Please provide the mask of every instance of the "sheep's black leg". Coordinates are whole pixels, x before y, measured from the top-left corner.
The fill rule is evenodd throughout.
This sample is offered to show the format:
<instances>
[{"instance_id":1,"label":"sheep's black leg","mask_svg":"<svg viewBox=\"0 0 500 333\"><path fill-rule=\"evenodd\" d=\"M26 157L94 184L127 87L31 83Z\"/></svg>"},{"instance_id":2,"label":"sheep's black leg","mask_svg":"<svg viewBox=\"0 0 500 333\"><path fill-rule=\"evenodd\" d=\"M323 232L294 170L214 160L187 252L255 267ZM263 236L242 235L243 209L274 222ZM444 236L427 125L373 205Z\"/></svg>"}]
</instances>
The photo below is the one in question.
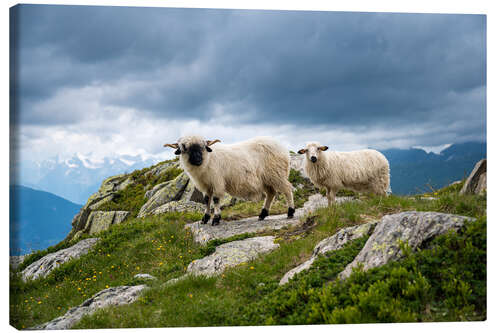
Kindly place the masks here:
<instances>
[{"instance_id":1,"label":"sheep's black leg","mask_svg":"<svg viewBox=\"0 0 500 333\"><path fill-rule=\"evenodd\" d=\"M259 214L258 220L264 220L265 218L265 217L269 216L269 211L265 208L264 207L261 211L260 216Z\"/></svg>"},{"instance_id":2,"label":"sheep's black leg","mask_svg":"<svg viewBox=\"0 0 500 333\"><path fill-rule=\"evenodd\" d=\"M202 223L205 224L209 221L211 216L210 215L210 214L205 213L202 219Z\"/></svg>"},{"instance_id":3,"label":"sheep's black leg","mask_svg":"<svg viewBox=\"0 0 500 333\"><path fill-rule=\"evenodd\" d=\"M219 197L214 196L213 198L214 206L214 216L212 222L212 226L215 226L219 224L220 222L221 217L220 208L220 201Z\"/></svg>"},{"instance_id":4,"label":"sheep's black leg","mask_svg":"<svg viewBox=\"0 0 500 333\"><path fill-rule=\"evenodd\" d=\"M205 195L203 199L206 206L205 214L202 219L202 223L205 224L209 221L211 216L210 215L210 209L211 197L207 195Z\"/></svg>"},{"instance_id":5,"label":"sheep's black leg","mask_svg":"<svg viewBox=\"0 0 500 333\"><path fill-rule=\"evenodd\" d=\"M293 218L295 211L295 209L291 207L289 207L288 210L288 218Z\"/></svg>"},{"instance_id":6,"label":"sheep's black leg","mask_svg":"<svg viewBox=\"0 0 500 333\"><path fill-rule=\"evenodd\" d=\"M221 215L214 215L212 222L212 226L215 226L220 224Z\"/></svg>"}]
</instances>

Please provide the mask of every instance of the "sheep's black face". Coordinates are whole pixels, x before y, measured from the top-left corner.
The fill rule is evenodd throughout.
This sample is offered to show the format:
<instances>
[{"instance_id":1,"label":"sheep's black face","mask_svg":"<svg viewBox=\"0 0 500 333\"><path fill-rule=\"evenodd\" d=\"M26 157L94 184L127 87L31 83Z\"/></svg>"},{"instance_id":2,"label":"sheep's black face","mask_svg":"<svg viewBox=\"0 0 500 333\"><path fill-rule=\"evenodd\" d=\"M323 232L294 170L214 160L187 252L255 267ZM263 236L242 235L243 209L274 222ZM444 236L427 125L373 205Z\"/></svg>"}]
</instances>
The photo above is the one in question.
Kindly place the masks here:
<instances>
[{"instance_id":1,"label":"sheep's black face","mask_svg":"<svg viewBox=\"0 0 500 333\"><path fill-rule=\"evenodd\" d=\"M200 166L202 164L203 160L203 147L198 144L193 144L188 147L187 152L189 157L188 159L189 163L196 166Z\"/></svg>"}]
</instances>

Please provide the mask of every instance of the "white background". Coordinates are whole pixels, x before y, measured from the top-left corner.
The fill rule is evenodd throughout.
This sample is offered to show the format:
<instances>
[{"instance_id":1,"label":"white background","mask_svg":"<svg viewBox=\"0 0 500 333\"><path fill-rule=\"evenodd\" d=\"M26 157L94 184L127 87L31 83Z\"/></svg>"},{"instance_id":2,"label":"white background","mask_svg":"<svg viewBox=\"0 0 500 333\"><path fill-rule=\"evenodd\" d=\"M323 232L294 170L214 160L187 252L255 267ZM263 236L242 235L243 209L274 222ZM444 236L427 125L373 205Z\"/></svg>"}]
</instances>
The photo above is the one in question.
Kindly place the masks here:
<instances>
[{"instance_id":1,"label":"white background","mask_svg":"<svg viewBox=\"0 0 500 333\"><path fill-rule=\"evenodd\" d=\"M374 1L367 0L331 1L308 0L296 1L261 0L247 1L238 0L228 1L216 0L194 1L181 0L175 1L128 0L120 1L43 1L31 0L27 3L36 4L105 5L165 7L222 8L311 10L382 12L445 13L454 13L487 14L487 82L488 166L490 170L488 177L488 301L487 312L488 318L487 322L402 324L348 325L286 326L257 328L266 331L297 331L310 330L350 332L364 331L387 333L405 331L411 332L430 331L498 331L497 324L500 324L499 301L499 268L500 262L496 259L499 252L499 243L496 239L499 232L498 211L495 204L499 197L497 193L498 176L497 171L499 167L496 145L499 136L495 134L498 123L499 67L500 60L499 43L500 12L497 5L498 1L421 0L417 1L380 0ZM9 245L8 220L9 194L8 189L9 175L9 8L18 2L4 1L0 20L2 27L1 39L2 51L1 56L2 62L0 129L2 155L0 185L2 218L0 223L2 230L1 252L1 299L0 304L1 328L11 331L16 330L9 326L8 279L8 261ZM166 330L188 332L194 331L215 332L229 332L236 328L221 327L219 328L170 328ZM241 332L254 332L257 327L242 327L235 330ZM138 332L143 330L115 330L112 332Z\"/></svg>"}]
</instances>

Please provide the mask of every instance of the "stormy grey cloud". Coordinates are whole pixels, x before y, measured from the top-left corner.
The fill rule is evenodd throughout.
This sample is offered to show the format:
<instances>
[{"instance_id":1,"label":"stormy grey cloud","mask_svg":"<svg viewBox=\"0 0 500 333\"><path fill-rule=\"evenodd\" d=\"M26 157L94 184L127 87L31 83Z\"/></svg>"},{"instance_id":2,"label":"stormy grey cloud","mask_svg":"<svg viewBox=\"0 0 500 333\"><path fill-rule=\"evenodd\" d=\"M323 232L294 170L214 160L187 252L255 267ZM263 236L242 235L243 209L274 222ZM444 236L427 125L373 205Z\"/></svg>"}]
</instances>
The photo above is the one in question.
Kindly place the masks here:
<instances>
[{"instance_id":1,"label":"stormy grey cloud","mask_svg":"<svg viewBox=\"0 0 500 333\"><path fill-rule=\"evenodd\" d=\"M434 146L470 140L484 140L486 131L486 17L478 15L407 14L148 8L22 5L12 9L12 15L17 21L15 53L19 62L15 84L19 115L18 121L40 134L50 126L69 126L84 136L98 135L102 143L113 139L113 128L104 134L98 122L121 118L134 119L134 124L186 124L190 122L220 127L222 136L226 128L258 128L264 134L284 136L292 146L301 145L294 138L304 139L320 132L346 146ZM279 126L288 133L264 133ZM168 129L177 134L179 129Z\"/></svg>"}]
</instances>

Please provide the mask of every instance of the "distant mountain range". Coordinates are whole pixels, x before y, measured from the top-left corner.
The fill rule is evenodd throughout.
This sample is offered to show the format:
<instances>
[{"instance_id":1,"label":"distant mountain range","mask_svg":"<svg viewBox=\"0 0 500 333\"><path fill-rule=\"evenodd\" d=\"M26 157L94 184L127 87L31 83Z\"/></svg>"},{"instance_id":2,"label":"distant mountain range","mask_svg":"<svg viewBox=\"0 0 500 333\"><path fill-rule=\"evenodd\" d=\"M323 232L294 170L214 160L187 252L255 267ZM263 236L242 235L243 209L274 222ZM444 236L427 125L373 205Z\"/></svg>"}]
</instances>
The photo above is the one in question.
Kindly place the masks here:
<instances>
[{"instance_id":1,"label":"distant mountain range","mask_svg":"<svg viewBox=\"0 0 500 333\"><path fill-rule=\"evenodd\" d=\"M427 153L421 149L390 149L381 152L387 157L390 164L391 174L391 187L394 194L413 194L429 192L433 189L438 189L447 185L454 181L464 179L472 170L476 162L483 158L486 158L486 143L482 143L468 142L469 143L454 144L445 149L438 154L432 153Z\"/></svg>"},{"instance_id":2,"label":"distant mountain range","mask_svg":"<svg viewBox=\"0 0 500 333\"><path fill-rule=\"evenodd\" d=\"M84 204L90 195L96 192L105 178L150 166L161 161L156 159L143 159L139 156L132 156L124 155L117 158L106 158L97 162L93 162L83 156L77 154L73 158L64 160L55 158L38 163L30 162L24 162L17 167L20 177L12 182L13 183L53 193L70 201L80 204ZM486 143L467 142L469 143L454 144L437 154L416 148L408 149L391 149L382 151L389 161L391 170L391 187L394 194L414 194L445 186L451 182L462 179L470 172L478 160L486 157Z\"/></svg>"},{"instance_id":3,"label":"distant mountain range","mask_svg":"<svg viewBox=\"0 0 500 333\"><path fill-rule=\"evenodd\" d=\"M26 186L31 188L50 192L75 203L84 204L90 195L96 192L105 178L115 175L128 172L150 166L161 161L156 159L148 159L144 160L139 156L133 156L123 155L117 158L106 158L100 161L96 162L77 154L72 159L60 159L56 157L52 159L39 162L32 162L24 161L12 168L16 168L18 177L12 180L11 183Z\"/></svg>"},{"instance_id":4,"label":"distant mountain range","mask_svg":"<svg viewBox=\"0 0 500 333\"><path fill-rule=\"evenodd\" d=\"M31 189L27 187L15 185L10 185L10 255L16 255L28 253L34 250L44 249L59 242L68 234L71 229L71 222L73 217L79 210L81 206L50 193Z\"/></svg>"}]
</instances>

